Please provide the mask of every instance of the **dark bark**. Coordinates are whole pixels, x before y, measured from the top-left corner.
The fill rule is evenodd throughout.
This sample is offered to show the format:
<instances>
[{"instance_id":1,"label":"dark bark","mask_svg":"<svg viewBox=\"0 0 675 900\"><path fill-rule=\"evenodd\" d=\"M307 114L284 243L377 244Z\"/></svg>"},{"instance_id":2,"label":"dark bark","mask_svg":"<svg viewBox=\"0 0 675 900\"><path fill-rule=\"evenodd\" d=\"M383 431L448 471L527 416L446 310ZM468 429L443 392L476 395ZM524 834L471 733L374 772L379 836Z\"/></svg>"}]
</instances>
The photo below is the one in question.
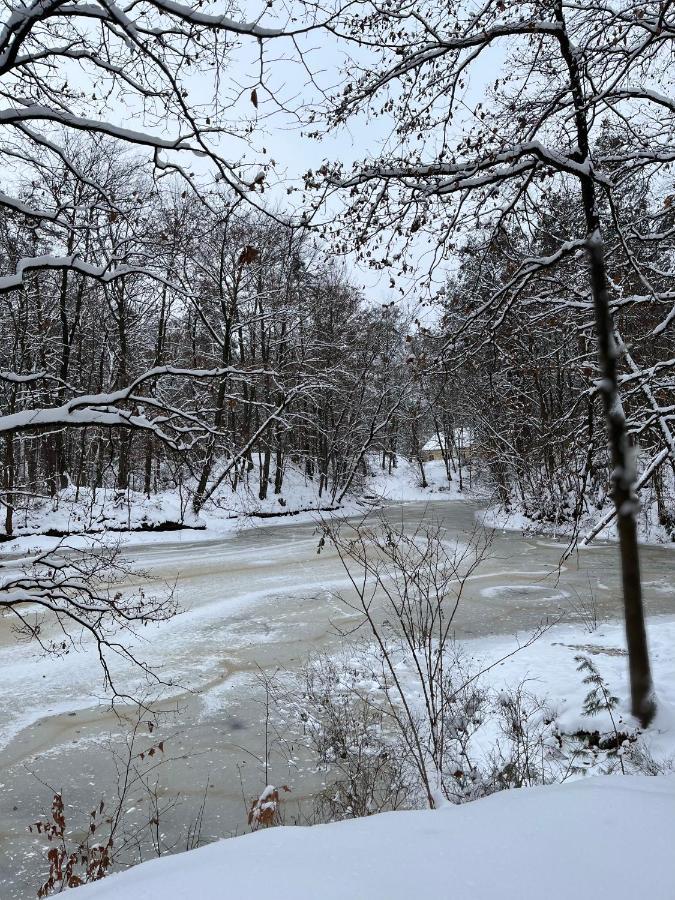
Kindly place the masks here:
<instances>
[{"instance_id":1,"label":"dark bark","mask_svg":"<svg viewBox=\"0 0 675 900\"><path fill-rule=\"evenodd\" d=\"M14 497L13 490L15 478L15 461L13 436L10 434L5 437L4 484L5 489L3 499L5 506L5 535L13 535L13 525Z\"/></svg>"},{"instance_id":2,"label":"dark bark","mask_svg":"<svg viewBox=\"0 0 675 900\"><path fill-rule=\"evenodd\" d=\"M555 14L562 27L559 39L563 57L567 66L575 111L575 119L580 161L588 165L588 172L580 177L583 208L586 224L587 244L599 363L602 376L599 386L604 408L612 467L613 501L616 506L631 693L631 711L644 728L653 720L656 709L646 632L642 593L636 518L638 503L635 493L636 474L631 458L626 422L618 382L618 351L614 335L610 303L606 257L598 209L581 75L575 53L567 35L561 0L555 0Z\"/></svg>"}]
</instances>

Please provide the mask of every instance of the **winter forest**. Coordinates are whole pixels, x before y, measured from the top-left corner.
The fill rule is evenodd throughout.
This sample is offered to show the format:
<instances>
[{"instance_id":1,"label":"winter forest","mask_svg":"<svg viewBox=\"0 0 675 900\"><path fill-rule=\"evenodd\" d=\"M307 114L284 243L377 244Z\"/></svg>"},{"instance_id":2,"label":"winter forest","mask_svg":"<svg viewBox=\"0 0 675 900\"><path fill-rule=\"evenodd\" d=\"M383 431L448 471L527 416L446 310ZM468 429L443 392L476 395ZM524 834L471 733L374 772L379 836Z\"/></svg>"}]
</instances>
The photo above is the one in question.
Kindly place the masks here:
<instances>
[{"instance_id":1,"label":"winter forest","mask_svg":"<svg viewBox=\"0 0 675 900\"><path fill-rule=\"evenodd\" d=\"M2 0L0 27L0 898L17 900L77 889L85 899L186 900L194 895L311 900L591 896L673 900L675 878L675 423L675 5L669 0L422 0L242 0Z\"/></svg>"}]
</instances>

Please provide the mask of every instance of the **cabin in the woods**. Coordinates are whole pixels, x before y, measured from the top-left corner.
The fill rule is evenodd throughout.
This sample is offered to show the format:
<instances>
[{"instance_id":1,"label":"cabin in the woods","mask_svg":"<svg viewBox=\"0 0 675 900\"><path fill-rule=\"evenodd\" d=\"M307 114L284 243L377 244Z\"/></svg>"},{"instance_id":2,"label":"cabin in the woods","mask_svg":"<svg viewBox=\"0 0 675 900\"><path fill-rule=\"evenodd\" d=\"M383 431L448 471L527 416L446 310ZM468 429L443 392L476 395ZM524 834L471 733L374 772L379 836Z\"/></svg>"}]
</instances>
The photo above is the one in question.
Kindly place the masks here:
<instances>
[{"instance_id":1,"label":"cabin in the woods","mask_svg":"<svg viewBox=\"0 0 675 900\"><path fill-rule=\"evenodd\" d=\"M434 434L422 447L421 454L423 462L428 462L436 460L443 460L446 447L449 455L462 463L468 463L475 454L476 444L473 430L465 427L460 427L453 430L447 437L446 445L446 433Z\"/></svg>"}]
</instances>

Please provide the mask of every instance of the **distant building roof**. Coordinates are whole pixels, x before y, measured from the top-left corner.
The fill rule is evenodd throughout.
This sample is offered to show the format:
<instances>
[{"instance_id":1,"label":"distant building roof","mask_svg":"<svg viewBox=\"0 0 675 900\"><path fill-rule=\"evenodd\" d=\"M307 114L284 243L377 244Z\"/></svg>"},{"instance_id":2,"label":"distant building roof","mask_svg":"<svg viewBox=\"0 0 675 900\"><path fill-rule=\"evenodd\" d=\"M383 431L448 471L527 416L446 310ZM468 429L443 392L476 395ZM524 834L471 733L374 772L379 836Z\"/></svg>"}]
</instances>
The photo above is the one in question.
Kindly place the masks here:
<instances>
[{"instance_id":1,"label":"distant building roof","mask_svg":"<svg viewBox=\"0 0 675 900\"><path fill-rule=\"evenodd\" d=\"M452 444L456 447L466 448L473 445L474 441L474 434L473 429L462 427L453 430L453 439ZM441 450L445 448L446 435L443 432L440 437L443 443L441 443L437 434L433 436L423 445L422 450L428 452Z\"/></svg>"}]
</instances>

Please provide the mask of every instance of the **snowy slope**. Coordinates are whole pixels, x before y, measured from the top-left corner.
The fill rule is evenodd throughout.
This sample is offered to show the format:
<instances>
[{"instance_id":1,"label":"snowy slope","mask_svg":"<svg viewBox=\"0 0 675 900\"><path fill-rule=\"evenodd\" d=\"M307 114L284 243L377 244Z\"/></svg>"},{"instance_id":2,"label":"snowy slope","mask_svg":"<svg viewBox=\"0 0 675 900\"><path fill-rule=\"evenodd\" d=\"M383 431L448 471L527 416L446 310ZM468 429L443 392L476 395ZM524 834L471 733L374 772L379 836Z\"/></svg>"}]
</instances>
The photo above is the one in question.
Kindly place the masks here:
<instances>
[{"instance_id":1,"label":"snowy slope","mask_svg":"<svg viewBox=\"0 0 675 900\"><path fill-rule=\"evenodd\" d=\"M471 499L481 495L480 485L475 475L471 481L465 471L461 492L459 486L459 478L455 472L452 483L448 481L444 463L439 460L423 463L427 485L426 489L421 486L421 475L419 465L399 455L397 467L392 469L391 473L381 468L376 457L368 458L369 474L362 479L362 490L368 495L394 502L422 501L432 499Z\"/></svg>"},{"instance_id":2,"label":"snowy slope","mask_svg":"<svg viewBox=\"0 0 675 900\"><path fill-rule=\"evenodd\" d=\"M488 527L537 534L547 534L561 538L568 538L574 534L573 512L577 499L570 493L563 506L552 515L549 499L547 511L543 503L541 509L531 500L527 509L515 497L509 510L505 510L494 495L488 510L480 512L479 521ZM638 536L642 543L671 544L675 542L675 480L669 472L664 472L661 497L667 519L661 521L657 496L653 484L646 484L639 493L639 509L637 515ZM592 503L587 500L582 511L578 525L579 542L588 539L617 540L617 532L613 501L608 494Z\"/></svg>"},{"instance_id":3,"label":"snowy slope","mask_svg":"<svg viewBox=\"0 0 675 900\"><path fill-rule=\"evenodd\" d=\"M672 900L675 895L675 776L651 777L598 777L563 785L503 792L475 802L434 811L398 812L310 828L280 827L220 842L187 853L156 860L78 890L79 900L218 900L225 897L267 900L426 900L568 900L582 898Z\"/></svg>"},{"instance_id":4,"label":"snowy slope","mask_svg":"<svg viewBox=\"0 0 675 900\"><path fill-rule=\"evenodd\" d=\"M574 531L573 523L567 520L562 520L558 522L538 521L528 516L520 509L513 509L507 511L495 504L486 510L481 510L476 517L481 525L499 530L517 531L529 534L542 534L549 535L557 539L566 539L572 536ZM637 518L638 536L641 543L660 544L673 544L673 536L669 529L659 524L656 510L653 504L643 504ZM594 540L617 540L617 532L615 518L596 533L596 527L612 511L609 503L595 514L585 513L581 518L578 531L578 541L583 543L588 536L593 535Z\"/></svg>"},{"instance_id":5,"label":"snowy slope","mask_svg":"<svg viewBox=\"0 0 675 900\"><path fill-rule=\"evenodd\" d=\"M602 622L591 632L581 624L565 623L551 627L535 641L528 644L529 633L523 632L516 636L495 636L460 641L457 645L465 677L483 672L476 682L494 696L523 684L527 692L543 700L550 718L549 736L556 732L570 736L579 731L597 731L604 736L613 734L613 724L606 708L591 717L583 714L584 701L589 689L575 659L579 654L591 659L617 700L613 718L620 732L639 738L639 746L647 751L657 763L667 766L675 764L675 616L651 616L647 623L651 662L658 703L656 718L645 732L630 713L630 698L624 623L617 621ZM500 726L495 716L488 716L476 730L471 741L471 756L477 760L488 757L500 739ZM404 659L398 676L406 680L410 696L414 698L419 689L413 668ZM601 753L597 761L598 766L606 765L607 761ZM520 644L521 650L513 652Z\"/></svg>"},{"instance_id":6,"label":"snowy slope","mask_svg":"<svg viewBox=\"0 0 675 900\"><path fill-rule=\"evenodd\" d=\"M180 490L174 488L161 491L148 497L139 491L120 491L106 487L93 492L88 488L77 489L72 485L59 492L55 498L38 500L15 514L15 531L16 535L55 532L62 534L92 532L162 529L167 526L222 530L233 519L254 516L282 515L305 509L316 509L333 505L329 494L318 497L318 479L308 479L298 467L288 466L281 494L275 495L271 485L265 501L258 498L259 478L257 470L253 471L249 479L240 481L236 491L228 483L224 483L196 517L192 508L192 493L188 486Z\"/></svg>"},{"instance_id":7,"label":"snowy slope","mask_svg":"<svg viewBox=\"0 0 675 900\"><path fill-rule=\"evenodd\" d=\"M361 512L361 493L369 497L369 502L403 502L433 499L470 499L477 495L469 490L468 480L461 493L456 479L449 485L442 461L424 465L429 485L425 490L419 486L419 469L403 457L399 457L398 466L389 474L368 458L368 472L340 504L327 492L319 493L319 477L309 478L301 467L290 464L286 467L281 494L275 495L271 484L264 500L259 500L259 473L256 466L234 489L225 481L197 515L193 512L190 485L161 491L148 497L139 491L102 488L95 491L70 485L52 498L36 499L16 511L14 518L14 540L40 535L102 534L108 532L162 532L185 528L198 530L189 537L195 539L221 536L270 518L294 516L308 512L337 510L346 515ZM13 551L26 545L25 540L8 548Z\"/></svg>"}]
</instances>

